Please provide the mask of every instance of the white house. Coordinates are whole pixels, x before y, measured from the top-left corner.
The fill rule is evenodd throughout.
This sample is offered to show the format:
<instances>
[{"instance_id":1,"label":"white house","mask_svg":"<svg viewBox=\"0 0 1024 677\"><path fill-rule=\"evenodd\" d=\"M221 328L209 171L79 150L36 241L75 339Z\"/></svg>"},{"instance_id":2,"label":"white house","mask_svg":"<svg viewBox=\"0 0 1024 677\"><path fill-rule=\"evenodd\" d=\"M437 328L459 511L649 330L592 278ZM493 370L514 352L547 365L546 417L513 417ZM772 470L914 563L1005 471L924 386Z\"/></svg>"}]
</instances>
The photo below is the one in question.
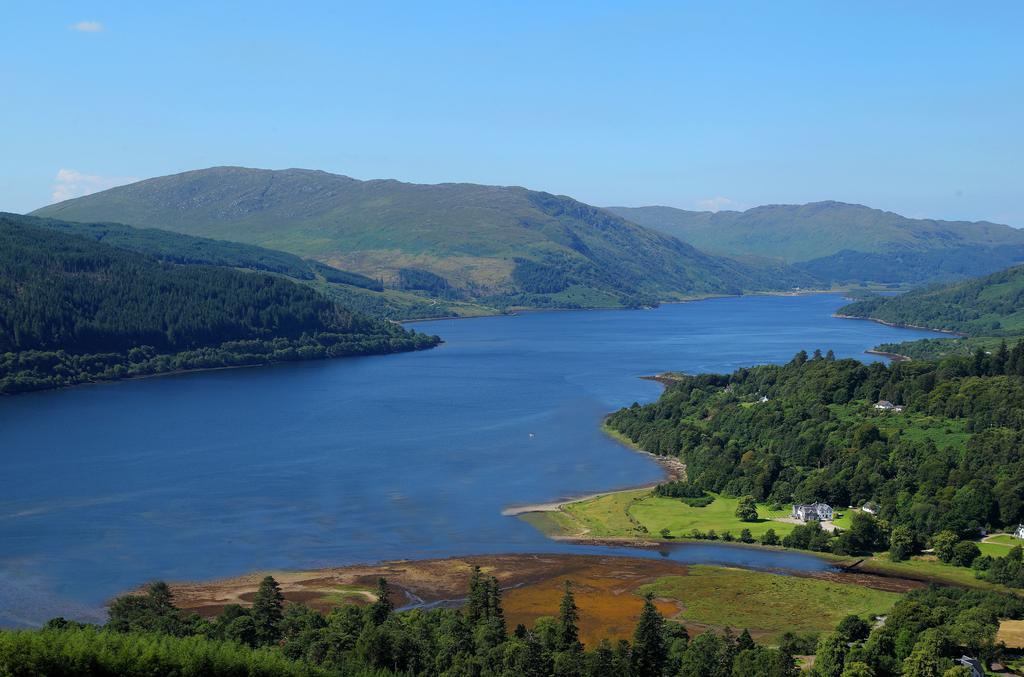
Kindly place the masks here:
<instances>
[{"instance_id":1,"label":"white house","mask_svg":"<svg viewBox=\"0 0 1024 677\"><path fill-rule=\"evenodd\" d=\"M901 413L905 408L901 405L896 405L887 400L880 400L874 405L874 409L882 411L891 411L895 413Z\"/></svg>"},{"instance_id":2,"label":"white house","mask_svg":"<svg viewBox=\"0 0 1024 677\"><path fill-rule=\"evenodd\" d=\"M1019 524L1015 530L1013 535L1017 538L1024 539L1024 524Z\"/></svg>"},{"instance_id":3,"label":"white house","mask_svg":"<svg viewBox=\"0 0 1024 677\"><path fill-rule=\"evenodd\" d=\"M869 514L873 515L877 515L879 508L878 504L872 501L867 501L862 507L862 511Z\"/></svg>"},{"instance_id":4,"label":"white house","mask_svg":"<svg viewBox=\"0 0 1024 677\"><path fill-rule=\"evenodd\" d=\"M758 402L760 403L764 403L769 402L769 398L765 395L763 395L759 398Z\"/></svg>"},{"instance_id":5,"label":"white house","mask_svg":"<svg viewBox=\"0 0 1024 677\"><path fill-rule=\"evenodd\" d=\"M978 659L964 655L956 661L962 666L965 667L970 671L971 677L984 677L985 673L984 667Z\"/></svg>"},{"instance_id":6,"label":"white house","mask_svg":"<svg viewBox=\"0 0 1024 677\"><path fill-rule=\"evenodd\" d=\"M831 520L833 516L833 508L827 504L818 502L809 504L793 504L791 516L804 522L811 521L824 521Z\"/></svg>"}]
</instances>

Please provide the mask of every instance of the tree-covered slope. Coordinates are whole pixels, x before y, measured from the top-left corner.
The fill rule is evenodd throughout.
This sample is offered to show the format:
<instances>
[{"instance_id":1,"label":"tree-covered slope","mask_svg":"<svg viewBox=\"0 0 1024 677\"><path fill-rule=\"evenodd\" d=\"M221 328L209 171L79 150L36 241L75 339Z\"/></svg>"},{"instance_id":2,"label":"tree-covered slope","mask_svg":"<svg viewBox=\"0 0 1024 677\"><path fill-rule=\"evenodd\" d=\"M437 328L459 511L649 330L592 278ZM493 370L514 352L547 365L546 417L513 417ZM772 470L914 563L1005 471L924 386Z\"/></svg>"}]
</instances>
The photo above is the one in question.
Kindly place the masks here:
<instances>
[{"instance_id":1,"label":"tree-covered slope","mask_svg":"<svg viewBox=\"0 0 1024 677\"><path fill-rule=\"evenodd\" d=\"M420 336L384 321L370 319L347 310L308 287L276 275L243 272L223 267L172 264L77 236L34 225L33 219L8 216L0 220L0 392L11 392L180 369L251 364L283 360L387 352L434 346L437 338Z\"/></svg>"},{"instance_id":2,"label":"tree-covered slope","mask_svg":"<svg viewBox=\"0 0 1024 677\"><path fill-rule=\"evenodd\" d=\"M0 213L0 223L9 220L86 237L119 248L150 255L160 260L183 265L208 265L273 273L287 276L311 286L346 308L374 317L397 320L493 313L494 309L462 303L449 299L441 301L426 297L423 291L414 290L385 289L381 281L288 253L248 244L192 236L159 229L138 228L116 223L84 223Z\"/></svg>"},{"instance_id":3,"label":"tree-covered slope","mask_svg":"<svg viewBox=\"0 0 1024 677\"><path fill-rule=\"evenodd\" d=\"M191 236L164 230L149 228L137 228L118 223L81 223L0 213L0 222L13 220L26 224L88 238L122 249L148 254L160 260L178 264L205 265L239 268L276 273L304 281L311 281L319 277L328 282L344 284L379 291L383 288L380 281L285 252L242 243Z\"/></svg>"},{"instance_id":4,"label":"tree-covered slope","mask_svg":"<svg viewBox=\"0 0 1024 677\"><path fill-rule=\"evenodd\" d=\"M609 306L699 295L806 286L808 276L790 271L765 271L751 265L707 255L679 241L573 199L520 188L461 184L418 185L389 180L361 181L324 172L294 169L277 171L229 167L218 167L147 180L39 209L35 215L78 221L111 221L261 245L309 257L384 280L390 287L420 290L447 297L482 299L501 305Z\"/></svg>"},{"instance_id":5,"label":"tree-covered slope","mask_svg":"<svg viewBox=\"0 0 1024 677\"><path fill-rule=\"evenodd\" d=\"M944 362L912 362L883 365L800 354L788 364L741 369L729 375L680 376L654 404L630 406L609 416L608 425L651 453L680 457L686 463L688 480L702 489L778 503L824 501L834 506L858 506L869 500L881 505L880 515L891 525L909 527L919 543L943 529L967 536L979 528L1013 527L1024 518L1024 345L986 355L947 358ZM878 412L872 405L881 398L906 407L902 412Z\"/></svg>"},{"instance_id":6,"label":"tree-covered slope","mask_svg":"<svg viewBox=\"0 0 1024 677\"><path fill-rule=\"evenodd\" d=\"M913 283L931 280L946 280L984 274L1024 261L1024 231L993 223L915 219L859 205L828 201L799 205L767 205L743 211L697 212L665 207L607 208L611 211L639 224L673 235L705 251L722 255L755 255L779 258L822 280L837 283L867 281L891 283Z\"/></svg>"},{"instance_id":7,"label":"tree-covered slope","mask_svg":"<svg viewBox=\"0 0 1024 677\"><path fill-rule=\"evenodd\" d=\"M958 332L974 336L1009 336L1024 333L1024 266L1017 266L977 279L919 289L894 297L872 297L845 306L838 311L842 315L874 319L895 324L911 325Z\"/></svg>"}]
</instances>

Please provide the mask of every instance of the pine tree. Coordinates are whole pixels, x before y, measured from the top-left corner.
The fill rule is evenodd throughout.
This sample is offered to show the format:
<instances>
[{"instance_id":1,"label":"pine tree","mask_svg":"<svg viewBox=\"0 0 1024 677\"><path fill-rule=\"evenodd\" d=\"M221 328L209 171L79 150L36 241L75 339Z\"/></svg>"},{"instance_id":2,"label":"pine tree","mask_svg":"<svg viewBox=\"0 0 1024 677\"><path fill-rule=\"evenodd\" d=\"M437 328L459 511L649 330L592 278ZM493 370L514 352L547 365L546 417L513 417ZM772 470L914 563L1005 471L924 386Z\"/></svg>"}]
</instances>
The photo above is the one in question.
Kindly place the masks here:
<instances>
[{"instance_id":1,"label":"pine tree","mask_svg":"<svg viewBox=\"0 0 1024 677\"><path fill-rule=\"evenodd\" d=\"M464 611L467 620L473 625L486 616L487 608L488 605L486 584L482 573L479 566L474 566L470 580L468 596Z\"/></svg>"},{"instance_id":2,"label":"pine tree","mask_svg":"<svg viewBox=\"0 0 1024 677\"><path fill-rule=\"evenodd\" d=\"M653 603L653 595L649 592L645 597L644 606L634 633L634 638L631 659L634 677L659 677L662 673L667 657L667 650L663 631L664 619Z\"/></svg>"},{"instance_id":3,"label":"pine tree","mask_svg":"<svg viewBox=\"0 0 1024 677\"><path fill-rule=\"evenodd\" d=\"M493 626L500 634L503 640L507 635L507 630L503 610L501 604L501 596L499 584L497 578L492 576L488 576L486 581L487 619L492 622Z\"/></svg>"},{"instance_id":4,"label":"pine tree","mask_svg":"<svg viewBox=\"0 0 1024 677\"><path fill-rule=\"evenodd\" d=\"M571 588L571 582L565 581L564 592L559 609L558 626L558 640L559 650L576 652L582 650L582 645L579 640L579 631L578 627L579 613Z\"/></svg>"},{"instance_id":5,"label":"pine tree","mask_svg":"<svg viewBox=\"0 0 1024 677\"><path fill-rule=\"evenodd\" d=\"M390 591L389 586L385 578L381 577L378 580L376 592L376 599L370 608L370 618L374 624L379 625L385 622L390 615L394 608L393 604L390 597Z\"/></svg>"},{"instance_id":6,"label":"pine tree","mask_svg":"<svg viewBox=\"0 0 1024 677\"><path fill-rule=\"evenodd\" d=\"M756 645L749 632L745 627L737 640L736 645L738 652L755 648Z\"/></svg>"},{"instance_id":7,"label":"pine tree","mask_svg":"<svg viewBox=\"0 0 1024 677\"><path fill-rule=\"evenodd\" d=\"M271 576L266 576L261 582L253 603L251 614L254 623L258 644L269 644L276 643L280 638L280 624L283 618L283 605L284 597L276 580Z\"/></svg>"}]
</instances>

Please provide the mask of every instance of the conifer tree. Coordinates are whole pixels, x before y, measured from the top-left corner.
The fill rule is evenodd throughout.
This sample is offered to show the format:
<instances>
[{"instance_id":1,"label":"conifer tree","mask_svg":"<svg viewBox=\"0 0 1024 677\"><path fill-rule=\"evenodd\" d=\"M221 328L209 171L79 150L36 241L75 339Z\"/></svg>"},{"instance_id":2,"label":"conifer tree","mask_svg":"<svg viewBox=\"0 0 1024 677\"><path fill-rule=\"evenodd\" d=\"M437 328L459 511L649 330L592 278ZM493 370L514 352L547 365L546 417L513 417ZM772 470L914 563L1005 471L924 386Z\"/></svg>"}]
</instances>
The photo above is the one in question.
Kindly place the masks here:
<instances>
[{"instance_id":1,"label":"conifer tree","mask_svg":"<svg viewBox=\"0 0 1024 677\"><path fill-rule=\"evenodd\" d=\"M653 594L649 593L645 596L644 606L634 633L634 640L631 655L631 661L634 677L659 677L662 673L667 657L667 650L664 634L664 619L653 603Z\"/></svg>"},{"instance_id":2,"label":"conifer tree","mask_svg":"<svg viewBox=\"0 0 1024 677\"><path fill-rule=\"evenodd\" d=\"M377 588L375 593L377 598L370 608L370 617L373 623L377 625L384 623L390 615L394 608L393 603L390 597L390 591L389 586L385 578L380 577L377 584Z\"/></svg>"},{"instance_id":3,"label":"conifer tree","mask_svg":"<svg viewBox=\"0 0 1024 677\"><path fill-rule=\"evenodd\" d=\"M577 652L582 650L582 645L579 640L579 631L578 627L579 613L572 591L570 581L565 581L564 592L560 605L558 621L558 640L559 650Z\"/></svg>"},{"instance_id":4,"label":"conifer tree","mask_svg":"<svg viewBox=\"0 0 1024 677\"><path fill-rule=\"evenodd\" d=\"M283 605L284 597L276 580L271 576L266 576L261 582L255 597L251 613L255 628L257 641L261 644L269 644L276 643L280 638L280 624L283 618Z\"/></svg>"}]
</instances>

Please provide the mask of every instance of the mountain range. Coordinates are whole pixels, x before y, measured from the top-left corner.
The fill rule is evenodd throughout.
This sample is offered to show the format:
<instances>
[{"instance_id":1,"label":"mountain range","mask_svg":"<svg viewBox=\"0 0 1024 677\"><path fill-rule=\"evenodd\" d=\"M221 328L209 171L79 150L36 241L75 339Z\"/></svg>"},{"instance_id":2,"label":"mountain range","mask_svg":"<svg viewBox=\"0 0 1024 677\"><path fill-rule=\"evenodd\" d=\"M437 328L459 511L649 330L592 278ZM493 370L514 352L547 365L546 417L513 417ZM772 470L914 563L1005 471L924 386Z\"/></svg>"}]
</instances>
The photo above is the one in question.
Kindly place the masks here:
<instances>
[{"instance_id":1,"label":"mountain range","mask_svg":"<svg viewBox=\"0 0 1024 677\"><path fill-rule=\"evenodd\" d=\"M441 298L482 300L493 305L582 307L632 305L707 295L814 285L810 276L779 265L753 265L723 256L708 255L679 240L568 197L514 187L456 184L420 185L388 180L363 181L326 172L297 169L279 170L218 167L151 179L44 207L33 215L83 222L114 222L259 245L292 253L382 280L390 288L425 292Z\"/></svg>"},{"instance_id":2,"label":"mountain range","mask_svg":"<svg viewBox=\"0 0 1024 677\"><path fill-rule=\"evenodd\" d=\"M1024 231L994 223L912 219L890 212L839 202L763 206L744 211L696 212L666 207L595 207L568 197L516 187L453 183L426 185L387 180L363 181L341 175L305 169L268 170L237 167L214 167L146 180L43 207L33 215L77 222L102 223L106 233L116 223L262 247L317 261L323 268L315 276L341 269L362 282L334 289L349 305L392 318L485 312L487 308L544 307L630 307L711 295L837 287L874 283L907 286L983 275L1024 262Z\"/></svg>"},{"instance_id":3,"label":"mountain range","mask_svg":"<svg viewBox=\"0 0 1024 677\"><path fill-rule=\"evenodd\" d=\"M776 258L820 280L823 285L867 282L906 284L957 279L981 275L1024 262L1024 230L995 223L914 219L861 205L827 201L798 205L766 205L742 211L690 211L668 207L607 207L609 211L639 224L673 236L711 254Z\"/></svg>"}]
</instances>

